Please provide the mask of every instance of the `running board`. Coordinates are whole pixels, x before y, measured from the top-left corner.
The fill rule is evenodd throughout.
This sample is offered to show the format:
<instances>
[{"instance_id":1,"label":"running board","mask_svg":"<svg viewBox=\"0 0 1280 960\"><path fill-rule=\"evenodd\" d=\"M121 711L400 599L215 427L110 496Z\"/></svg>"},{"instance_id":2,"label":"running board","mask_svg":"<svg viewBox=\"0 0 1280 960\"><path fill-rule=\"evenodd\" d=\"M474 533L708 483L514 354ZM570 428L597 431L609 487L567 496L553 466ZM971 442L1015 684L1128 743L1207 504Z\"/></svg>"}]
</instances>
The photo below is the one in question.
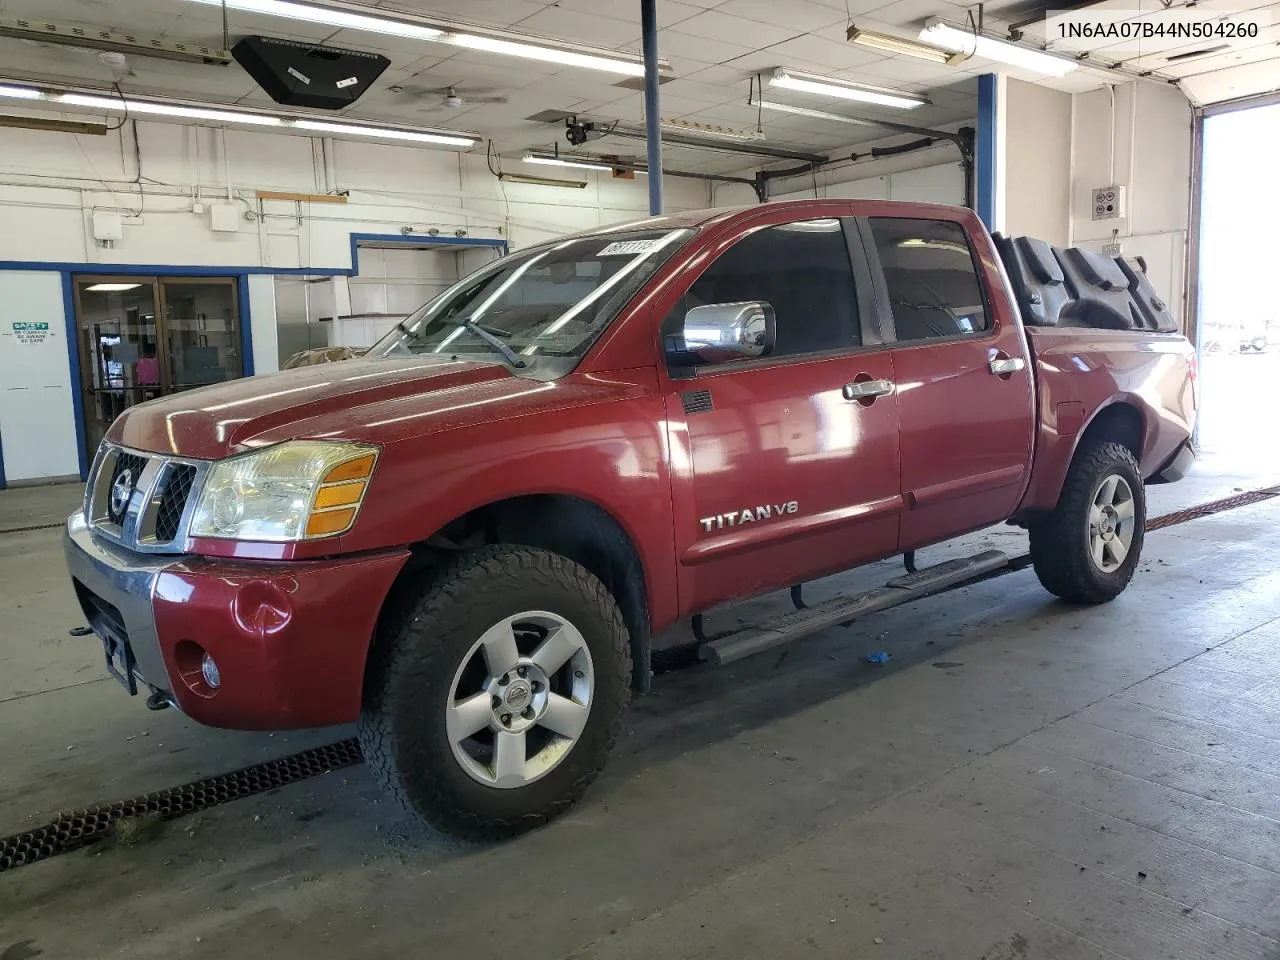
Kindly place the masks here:
<instances>
[{"instance_id":1,"label":"running board","mask_svg":"<svg viewBox=\"0 0 1280 960\"><path fill-rule=\"evenodd\" d=\"M699 660L726 664L793 641L834 625L845 624L862 616L918 600L1015 567L1004 552L990 550L969 557L946 562L897 577L882 587L863 594L840 596L817 605L772 618L701 644L698 649Z\"/></svg>"}]
</instances>

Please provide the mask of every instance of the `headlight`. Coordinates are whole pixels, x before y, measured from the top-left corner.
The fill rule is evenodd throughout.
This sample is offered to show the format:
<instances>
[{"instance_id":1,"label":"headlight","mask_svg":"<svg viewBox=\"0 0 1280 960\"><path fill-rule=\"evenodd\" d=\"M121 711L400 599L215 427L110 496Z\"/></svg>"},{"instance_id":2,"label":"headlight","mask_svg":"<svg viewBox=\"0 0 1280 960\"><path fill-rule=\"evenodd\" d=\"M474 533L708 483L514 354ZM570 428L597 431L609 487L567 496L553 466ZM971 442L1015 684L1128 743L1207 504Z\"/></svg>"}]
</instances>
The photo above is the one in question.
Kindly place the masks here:
<instances>
[{"instance_id":1,"label":"headlight","mask_svg":"<svg viewBox=\"0 0 1280 960\"><path fill-rule=\"evenodd\" d=\"M265 541L294 541L327 537L347 532L354 522L377 460L378 448L360 444L294 441L212 464L193 516L190 536Z\"/></svg>"}]
</instances>

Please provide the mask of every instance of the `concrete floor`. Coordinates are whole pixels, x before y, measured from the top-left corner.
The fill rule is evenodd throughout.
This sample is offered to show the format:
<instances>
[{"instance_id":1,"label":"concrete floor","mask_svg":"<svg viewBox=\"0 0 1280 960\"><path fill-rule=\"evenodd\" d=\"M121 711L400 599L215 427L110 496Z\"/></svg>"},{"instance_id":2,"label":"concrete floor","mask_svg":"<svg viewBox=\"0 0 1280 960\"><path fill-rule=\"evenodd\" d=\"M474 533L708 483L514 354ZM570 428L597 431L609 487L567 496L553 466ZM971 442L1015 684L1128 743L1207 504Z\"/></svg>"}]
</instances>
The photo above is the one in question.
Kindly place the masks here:
<instances>
[{"instance_id":1,"label":"concrete floor","mask_svg":"<svg viewBox=\"0 0 1280 960\"><path fill-rule=\"evenodd\" d=\"M659 678L654 695L637 702L613 763L579 808L556 824L498 848L459 847L425 836L384 802L363 768L349 769L177 821L138 846L99 846L0 875L0 958L334 957L598 958L793 957L1012 960L1095 958L1280 958L1280 501L1274 500L1151 534L1134 585L1111 606L1077 610L1052 601L1028 571L886 613L728 669L697 668ZM135 795L344 736L346 729L274 736L202 730L175 713L149 714L104 674L94 640L66 636L76 619L54 529L0 535L0 836L32 827L60 809ZM1153 514L1277 482L1256 464L1218 459L1181 484L1151 490ZM985 541L1018 550L1020 533L1000 528L920 559L930 563ZM886 580L888 563L813 587L813 595ZM0 520L23 513L28 490L0 493ZM883 648L894 657L884 668L865 664L864 655ZM782 608L771 596L747 613Z\"/></svg>"}]
</instances>

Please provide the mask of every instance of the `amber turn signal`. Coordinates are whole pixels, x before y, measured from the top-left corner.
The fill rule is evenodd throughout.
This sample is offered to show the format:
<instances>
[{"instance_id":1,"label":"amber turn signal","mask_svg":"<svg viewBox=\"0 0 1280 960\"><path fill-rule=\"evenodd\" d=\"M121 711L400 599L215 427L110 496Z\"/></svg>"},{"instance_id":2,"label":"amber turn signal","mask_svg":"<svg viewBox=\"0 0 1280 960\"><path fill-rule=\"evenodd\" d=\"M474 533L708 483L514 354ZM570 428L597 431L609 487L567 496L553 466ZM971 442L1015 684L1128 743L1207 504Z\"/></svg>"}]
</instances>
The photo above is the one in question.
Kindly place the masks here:
<instances>
[{"instance_id":1,"label":"amber turn signal","mask_svg":"<svg viewBox=\"0 0 1280 960\"><path fill-rule=\"evenodd\" d=\"M354 519L356 511L354 507L349 507L344 509L332 510L312 514L307 523L306 532L308 537L326 536L344 532L351 524Z\"/></svg>"},{"instance_id":2,"label":"amber turn signal","mask_svg":"<svg viewBox=\"0 0 1280 960\"><path fill-rule=\"evenodd\" d=\"M376 457L372 452L365 455L338 465L332 468L323 478L321 482L325 484L337 483L368 478L372 472Z\"/></svg>"},{"instance_id":3,"label":"amber turn signal","mask_svg":"<svg viewBox=\"0 0 1280 960\"><path fill-rule=\"evenodd\" d=\"M363 496L366 484L362 481L354 481L320 488L316 496L313 509L317 511L359 503Z\"/></svg>"}]
</instances>

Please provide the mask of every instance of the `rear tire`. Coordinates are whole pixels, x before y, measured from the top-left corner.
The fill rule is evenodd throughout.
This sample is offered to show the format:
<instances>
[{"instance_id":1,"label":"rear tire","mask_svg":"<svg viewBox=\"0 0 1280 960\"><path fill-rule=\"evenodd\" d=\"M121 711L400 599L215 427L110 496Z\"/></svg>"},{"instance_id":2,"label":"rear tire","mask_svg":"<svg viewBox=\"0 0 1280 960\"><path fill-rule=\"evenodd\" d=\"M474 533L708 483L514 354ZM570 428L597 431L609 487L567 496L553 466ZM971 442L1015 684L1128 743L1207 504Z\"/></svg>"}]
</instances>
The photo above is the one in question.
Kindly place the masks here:
<instances>
[{"instance_id":1,"label":"rear tire","mask_svg":"<svg viewBox=\"0 0 1280 960\"><path fill-rule=\"evenodd\" d=\"M438 830L469 842L502 839L547 822L577 801L604 765L621 728L630 693L631 667L629 636L617 604L602 583L586 569L558 554L523 546L497 545L466 553L445 567L416 595L402 595L390 609L371 653L358 732L366 761L375 778L400 804Z\"/></svg>"},{"instance_id":2,"label":"rear tire","mask_svg":"<svg viewBox=\"0 0 1280 960\"><path fill-rule=\"evenodd\" d=\"M1145 533L1145 490L1137 462L1127 447L1115 442L1099 442L1078 451L1068 471L1061 496L1053 513L1030 527L1030 551L1036 573L1045 588L1062 599L1080 604L1099 604L1112 600L1127 587L1139 561Z\"/></svg>"}]
</instances>

